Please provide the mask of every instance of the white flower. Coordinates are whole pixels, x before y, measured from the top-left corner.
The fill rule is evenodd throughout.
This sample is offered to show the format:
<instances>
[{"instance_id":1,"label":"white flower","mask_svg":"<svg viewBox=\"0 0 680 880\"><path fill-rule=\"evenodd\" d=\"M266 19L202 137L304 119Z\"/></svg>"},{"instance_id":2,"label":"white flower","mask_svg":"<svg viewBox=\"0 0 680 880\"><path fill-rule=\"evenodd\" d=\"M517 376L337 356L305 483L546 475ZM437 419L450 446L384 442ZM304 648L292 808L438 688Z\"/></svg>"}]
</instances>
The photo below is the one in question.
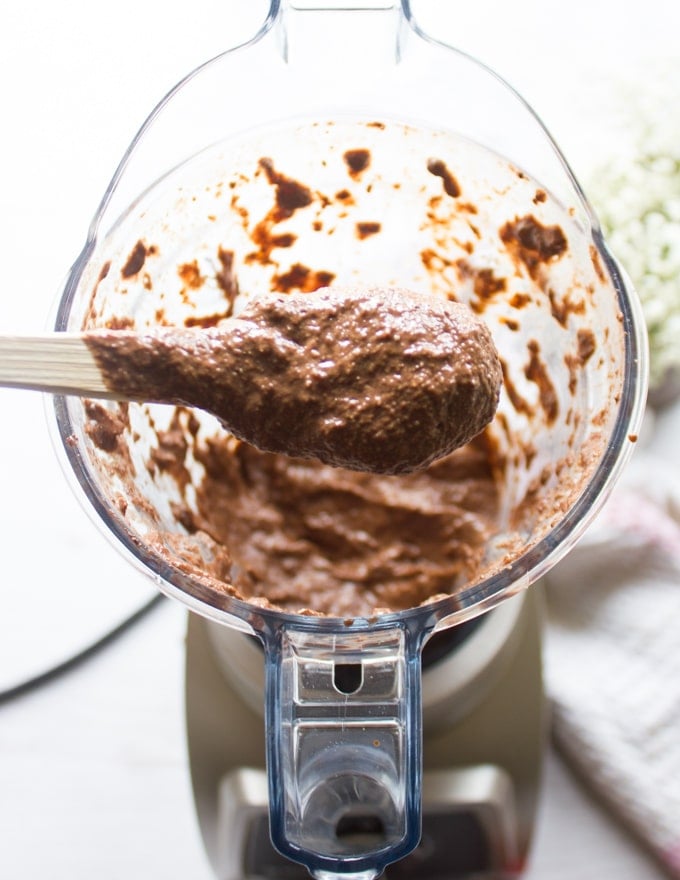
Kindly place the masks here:
<instances>
[{"instance_id":1,"label":"white flower","mask_svg":"<svg viewBox=\"0 0 680 880\"><path fill-rule=\"evenodd\" d=\"M592 170L586 191L601 222L605 237L612 251L627 271L641 299L650 341L650 383L652 387L659 385L670 371L680 367L680 117L668 109L677 105L677 94L671 103L659 92L656 98L634 101L627 97L629 123L638 126L630 155L615 157L605 165Z\"/></svg>"}]
</instances>

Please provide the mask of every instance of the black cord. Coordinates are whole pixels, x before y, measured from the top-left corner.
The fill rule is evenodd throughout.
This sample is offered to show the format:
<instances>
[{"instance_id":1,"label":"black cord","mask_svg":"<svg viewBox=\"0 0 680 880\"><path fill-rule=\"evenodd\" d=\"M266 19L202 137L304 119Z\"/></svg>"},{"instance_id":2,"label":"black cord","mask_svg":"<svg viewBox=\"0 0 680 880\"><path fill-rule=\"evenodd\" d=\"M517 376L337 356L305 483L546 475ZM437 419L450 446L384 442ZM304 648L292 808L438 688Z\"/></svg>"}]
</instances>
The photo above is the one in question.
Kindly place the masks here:
<instances>
[{"instance_id":1,"label":"black cord","mask_svg":"<svg viewBox=\"0 0 680 880\"><path fill-rule=\"evenodd\" d=\"M12 687L0 692L0 705L10 701L48 683L73 669L103 649L142 619L166 597L159 593L98 639L62 662Z\"/></svg>"}]
</instances>

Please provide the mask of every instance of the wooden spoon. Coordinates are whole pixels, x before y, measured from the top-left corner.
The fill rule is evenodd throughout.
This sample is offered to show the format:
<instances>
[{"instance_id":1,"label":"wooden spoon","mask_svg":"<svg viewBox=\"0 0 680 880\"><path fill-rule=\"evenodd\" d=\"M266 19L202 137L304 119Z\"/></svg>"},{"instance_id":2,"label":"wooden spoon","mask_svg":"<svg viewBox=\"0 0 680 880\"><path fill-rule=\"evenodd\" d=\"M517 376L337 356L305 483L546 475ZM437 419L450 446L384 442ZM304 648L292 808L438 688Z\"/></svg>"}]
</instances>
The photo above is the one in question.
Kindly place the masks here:
<instances>
[{"instance_id":1,"label":"wooden spoon","mask_svg":"<svg viewBox=\"0 0 680 880\"><path fill-rule=\"evenodd\" d=\"M422 468L473 438L491 421L497 407L502 369L487 326L464 305L399 289L332 287L309 294L269 295L253 299L239 315L209 329L160 327L142 331L97 330L0 339L0 385L92 397L194 406L216 415L233 435L266 451L318 459L327 464L378 473L404 473Z\"/></svg>"}]
</instances>

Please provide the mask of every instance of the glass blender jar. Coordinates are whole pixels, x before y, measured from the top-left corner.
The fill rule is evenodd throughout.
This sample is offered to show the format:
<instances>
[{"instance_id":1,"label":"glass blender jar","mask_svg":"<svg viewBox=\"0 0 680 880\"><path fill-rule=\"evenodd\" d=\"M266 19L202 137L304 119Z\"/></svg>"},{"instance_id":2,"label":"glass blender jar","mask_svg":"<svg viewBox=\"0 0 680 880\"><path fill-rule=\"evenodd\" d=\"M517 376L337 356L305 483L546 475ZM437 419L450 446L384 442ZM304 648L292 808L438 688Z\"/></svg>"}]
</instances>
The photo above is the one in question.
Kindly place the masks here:
<instances>
[{"instance_id":1,"label":"glass blender jar","mask_svg":"<svg viewBox=\"0 0 680 880\"><path fill-rule=\"evenodd\" d=\"M55 329L214 325L234 314L255 294L315 289L328 283L404 286L466 301L488 321L505 368L500 408L486 439L499 492L496 527L485 539L474 567L414 606L289 607L239 588L243 543L222 547L193 523L206 461L197 453L221 434L217 422L199 411L54 398L62 454L77 490L123 552L167 593L210 620L258 637L264 649L270 828L275 848L317 876L373 877L416 847L420 833L421 767L421 649L433 633L468 621L531 585L568 551L600 509L634 444L644 404L644 327L635 295L602 240L595 218L556 145L523 100L490 70L420 31L408 0L336 3L272 0L267 20L251 41L204 64L179 83L152 112L117 168L62 292ZM359 816L371 834L342 833Z\"/></svg>"}]
</instances>

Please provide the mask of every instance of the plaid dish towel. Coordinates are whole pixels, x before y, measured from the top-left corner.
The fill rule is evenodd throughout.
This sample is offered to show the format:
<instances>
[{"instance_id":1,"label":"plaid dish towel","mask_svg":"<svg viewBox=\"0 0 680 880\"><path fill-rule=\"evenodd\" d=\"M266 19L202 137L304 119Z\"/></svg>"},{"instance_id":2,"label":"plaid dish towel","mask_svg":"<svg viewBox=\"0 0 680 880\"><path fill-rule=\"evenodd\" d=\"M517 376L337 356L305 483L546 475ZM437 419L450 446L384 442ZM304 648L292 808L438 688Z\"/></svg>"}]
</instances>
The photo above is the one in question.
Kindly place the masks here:
<instances>
[{"instance_id":1,"label":"plaid dish towel","mask_svg":"<svg viewBox=\"0 0 680 880\"><path fill-rule=\"evenodd\" d=\"M553 734L559 749L578 774L656 856L672 877L680 878L680 470L640 449L621 481L584 538L546 578L548 617L545 657L546 685L553 712Z\"/></svg>"}]
</instances>

